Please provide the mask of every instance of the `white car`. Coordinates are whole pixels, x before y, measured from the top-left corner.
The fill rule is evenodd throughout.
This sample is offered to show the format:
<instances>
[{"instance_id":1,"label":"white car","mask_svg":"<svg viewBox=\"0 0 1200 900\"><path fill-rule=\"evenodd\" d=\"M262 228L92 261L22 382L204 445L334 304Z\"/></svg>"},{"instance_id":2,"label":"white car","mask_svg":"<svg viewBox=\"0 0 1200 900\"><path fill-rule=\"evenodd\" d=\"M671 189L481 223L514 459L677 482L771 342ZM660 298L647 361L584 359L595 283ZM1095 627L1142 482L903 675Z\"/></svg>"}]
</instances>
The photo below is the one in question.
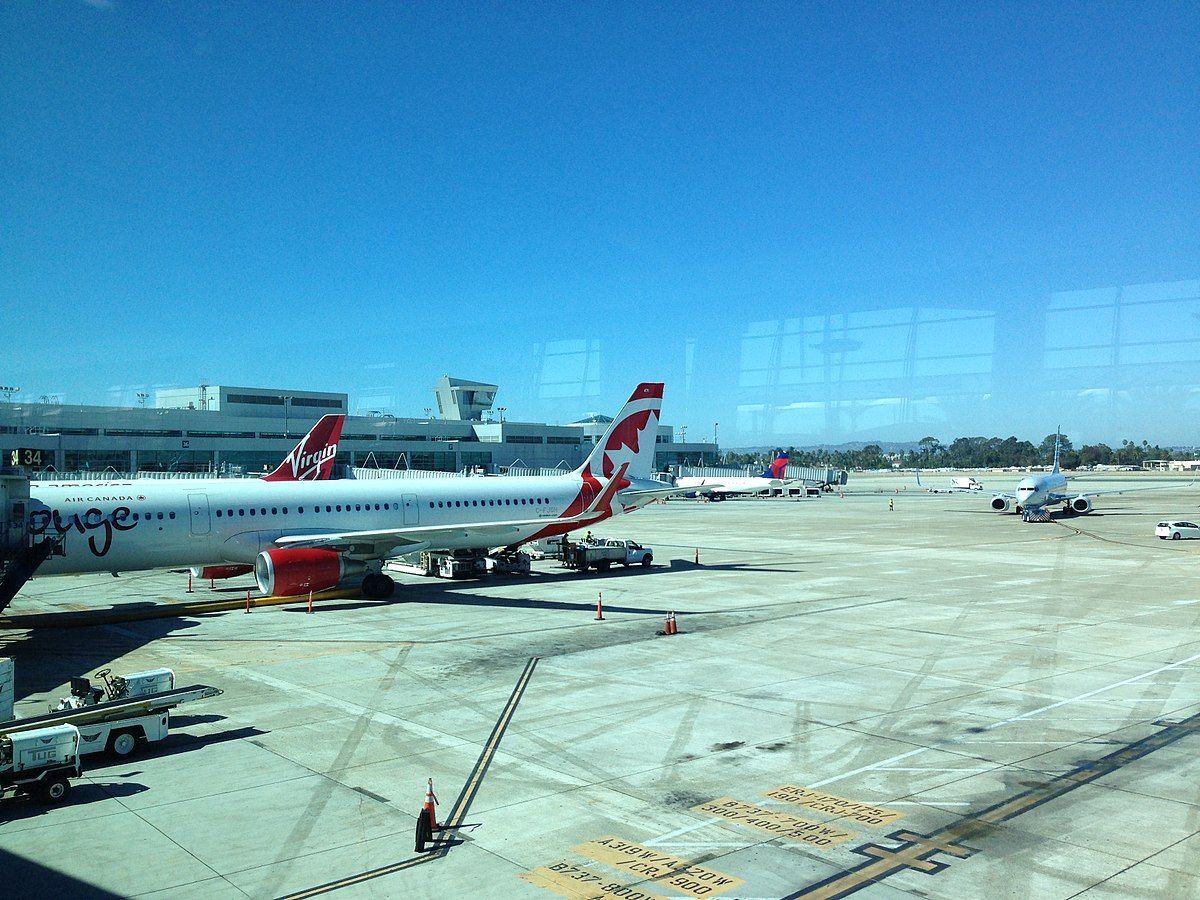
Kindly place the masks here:
<instances>
[{"instance_id":1,"label":"white car","mask_svg":"<svg viewBox=\"0 0 1200 900\"><path fill-rule=\"evenodd\" d=\"M1157 524L1154 534L1161 539L1170 539L1174 540L1185 539L1195 539L1200 538L1200 526L1186 521L1164 521Z\"/></svg>"}]
</instances>

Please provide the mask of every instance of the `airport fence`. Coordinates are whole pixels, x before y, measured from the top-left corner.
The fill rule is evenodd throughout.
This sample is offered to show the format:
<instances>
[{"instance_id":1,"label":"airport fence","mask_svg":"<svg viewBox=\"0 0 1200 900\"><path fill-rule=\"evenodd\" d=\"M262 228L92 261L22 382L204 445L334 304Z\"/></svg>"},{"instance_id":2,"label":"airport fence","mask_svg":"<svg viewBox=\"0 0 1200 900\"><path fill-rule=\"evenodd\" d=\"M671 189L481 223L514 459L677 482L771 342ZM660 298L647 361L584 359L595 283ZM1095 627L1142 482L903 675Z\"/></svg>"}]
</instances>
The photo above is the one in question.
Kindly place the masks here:
<instances>
[{"instance_id":1,"label":"airport fence","mask_svg":"<svg viewBox=\"0 0 1200 900\"><path fill-rule=\"evenodd\" d=\"M409 479L421 480L455 478L467 477L470 473L466 471L447 472L443 471L403 469L384 469L356 467L352 469L354 479L362 480L386 480Z\"/></svg>"}]
</instances>

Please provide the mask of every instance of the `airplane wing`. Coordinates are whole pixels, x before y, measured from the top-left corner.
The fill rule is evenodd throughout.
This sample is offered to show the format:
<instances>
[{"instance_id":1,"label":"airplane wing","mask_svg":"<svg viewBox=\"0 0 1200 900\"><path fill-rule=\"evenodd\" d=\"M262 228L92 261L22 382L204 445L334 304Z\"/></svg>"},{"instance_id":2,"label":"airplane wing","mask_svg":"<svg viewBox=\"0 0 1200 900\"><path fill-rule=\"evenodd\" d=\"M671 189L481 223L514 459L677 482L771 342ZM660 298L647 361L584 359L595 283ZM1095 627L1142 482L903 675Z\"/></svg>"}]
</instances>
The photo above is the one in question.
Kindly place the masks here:
<instances>
[{"instance_id":1,"label":"airplane wing","mask_svg":"<svg viewBox=\"0 0 1200 900\"><path fill-rule=\"evenodd\" d=\"M588 508L571 517L521 519L499 522L461 523L443 525L411 526L389 529L290 535L281 536L275 542L278 546L329 549L367 559L385 558L434 547L450 538L478 540L479 546L496 547L510 545L518 537L522 528L574 523L591 524L612 501L624 480L629 464L625 462Z\"/></svg>"},{"instance_id":2,"label":"airplane wing","mask_svg":"<svg viewBox=\"0 0 1200 900\"><path fill-rule=\"evenodd\" d=\"M1069 501L1081 496L1090 497L1150 491L1194 486L1195 481L1191 481L1186 484L1176 484L1129 488L1092 491L1085 490L1079 491L1055 492L1050 495L1055 501Z\"/></svg>"},{"instance_id":3,"label":"airplane wing","mask_svg":"<svg viewBox=\"0 0 1200 900\"><path fill-rule=\"evenodd\" d=\"M441 526L421 526L369 531L354 531L282 536L275 541L276 545L288 548L322 548L368 559L385 558L435 547L442 541L467 537L478 540L480 546L497 547L510 544L519 536L521 528L531 526L545 526L553 523L595 521L594 513L563 519L541 518L503 522L471 523Z\"/></svg>"},{"instance_id":4,"label":"airplane wing","mask_svg":"<svg viewBox=\"0 0 1200 900\"><path fill-rule=\"evenodd\" d=\"M689 487L674 487L667 485L660 487L652 487L639 491L623 491L617 494L617 499L626 511L638 509L654 500L661 500L684 496L684 494L711 493L720 493L722 485L714 484Z\"/></svg>"}]
</instances>

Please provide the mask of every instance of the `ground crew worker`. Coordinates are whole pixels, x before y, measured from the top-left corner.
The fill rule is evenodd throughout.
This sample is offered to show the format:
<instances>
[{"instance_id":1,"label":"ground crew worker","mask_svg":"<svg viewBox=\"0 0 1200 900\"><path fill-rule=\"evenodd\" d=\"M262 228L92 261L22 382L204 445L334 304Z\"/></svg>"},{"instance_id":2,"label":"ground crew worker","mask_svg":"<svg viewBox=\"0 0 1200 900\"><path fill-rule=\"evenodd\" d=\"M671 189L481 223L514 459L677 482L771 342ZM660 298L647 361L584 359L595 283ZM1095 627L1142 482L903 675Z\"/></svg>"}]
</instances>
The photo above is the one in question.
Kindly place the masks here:
<instances>
[{"instance_id":1,"label":"ground crew worker","mask_svg":"<svg viewBox=\"0 0 1200 900\"><path fill-rule=\"evenodd\" d=\"M889 511L894 511L894 500L893 498L889 498Z\"/></svg>"}]
</instances>

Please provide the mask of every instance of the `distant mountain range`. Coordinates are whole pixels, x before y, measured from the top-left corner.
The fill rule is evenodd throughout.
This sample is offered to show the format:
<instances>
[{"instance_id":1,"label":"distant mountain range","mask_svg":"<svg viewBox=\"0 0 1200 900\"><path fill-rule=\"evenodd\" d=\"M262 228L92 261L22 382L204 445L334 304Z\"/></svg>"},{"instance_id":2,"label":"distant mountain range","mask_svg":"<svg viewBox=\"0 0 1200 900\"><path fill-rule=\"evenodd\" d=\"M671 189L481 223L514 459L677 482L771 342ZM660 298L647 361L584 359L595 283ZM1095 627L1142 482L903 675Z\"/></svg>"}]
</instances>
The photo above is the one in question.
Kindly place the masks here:
<instances>
[{"instance_id":1,"label":"distant mountain range","mask_svg":"<svg viewBox=\"0 0 1200 900\"><path fill-rule=\"evenodd\" d=\"M880 447L884 453L897 453L921 449L918 441L903 442L887 441L868 441L855 441L836 444L801 445L792 447L797 451L859 451L872 444ZM768 453L774 450L780 444L743 447L722 448L722 452L745 453ZM782 442L783 449L787 449L790 445L786 442Z\"/></svg>"}]
</instances>

